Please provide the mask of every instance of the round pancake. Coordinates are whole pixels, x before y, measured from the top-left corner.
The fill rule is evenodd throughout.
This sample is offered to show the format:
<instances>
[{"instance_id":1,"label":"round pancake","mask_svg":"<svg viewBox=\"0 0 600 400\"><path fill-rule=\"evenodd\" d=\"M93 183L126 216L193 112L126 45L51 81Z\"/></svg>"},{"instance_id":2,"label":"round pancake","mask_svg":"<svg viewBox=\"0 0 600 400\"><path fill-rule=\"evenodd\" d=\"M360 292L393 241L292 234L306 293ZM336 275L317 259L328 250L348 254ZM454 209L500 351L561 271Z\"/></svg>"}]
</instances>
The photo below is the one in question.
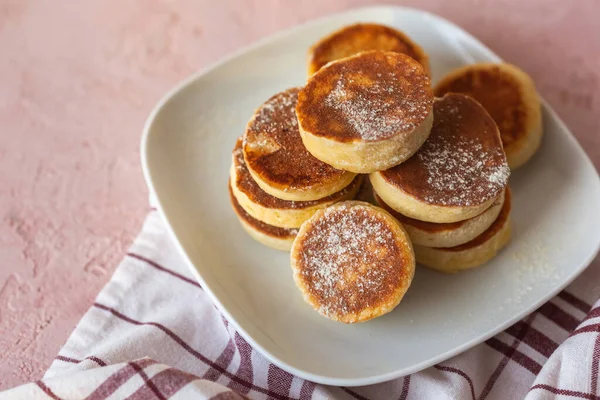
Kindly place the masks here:
<instances>
[{"instance_id":1,"label":"round pancake","mask_svg":"<svg viewBox=\"0 0 600 400\"><path fill-rule=\"evenodd\" d=\"M476 99L488 112L495 121L499 129L509 165L511 169L517 168L529 160L540 146L542 134L542 122L540 101L533 81L525 72L512 65L504 63L497 64L486 63L466 66L453 71L443 78L435 88L435 96L442 96L449 92L464 93Z\"/></svg>"},{"instance_id":2,"label":"round pancake","mask_svg":"<svg viewBox=\"0 0 600 400\"><path fill-rule=\"evenodd\" d=\"M257 109L247 125L243 138L243 154L247 167L253 178L264 191L271 195L284 200L304 201L317 200L335 193L347 186L354 178L356 174L336 169L312 156L303 145L298 129L298 125L295 115L295 109L299 88L293 88L275 95Z\"/></svg>"},{"instance_id":3,"label":"round pancake","mask_svg":"<svg viewBox=\"0 0 600 400\"><path fill-rule=\"evenodd\" d=\"M348 201L338 203L326 209L317 212L302 226L293 244L291 254L291 265L294 275L294 281L302 293L306 302L322 315L330 319L346 323L362 322L382 315L394 309L399 303L410 285L414 275L415 262L412 246L404 229L388 212L364 202Z\"/></svg>"},{"instance_id":4,"label":"round pancake","mask_svg":"<svg viewBox=\"0 0 600 400\"><path fill-rule=\"evenodd\" d=\"M360 23L347 26L321 39L310 48L308 54L308 71L309 77L329 62L348 57L364 51L374 50L395 52L406 54L420 63L429 72L428 57L421 47L409 38L405 33L387 26L371 23Z\"/></svg>"},{"instance_id":5,"label":"round pancake","mask_svg":"<svg viewBox=\"0 0 600 400\"><path fill-rule=\"evenodd\" d=\"M329 63L308 79L307 85L299 92L296 110L301 135L306 148L317 158L337 168L358 173L366 173L389 168L402 162L414 154L427 138L433 121L433 95L428 74L420 64L407 55L391 52L369 51Z\"/></svg>"},{"instance_id":6,"label":"round pancake","mask_svg":"<svg viewBox=\"0 0 600 400\"><path fill-rule=\"evenodd\" d=\"M292 201L282 200L264 192L252 177L246 166L243 156L242 141L240 137L236 142L233 152L233 160L230 172L230 177L233 194L242 208L251 216L267 224L284 228L297 228L319 209L324 208L338 201L353 199L359 190L364 180L364 176L358 176L347 186L338 192L319 200L307 201Z\"/></svg>"},{"instance_id":7,"label":"round pancake","mask_svg":"<svg viewBox=\"0 0 600 400\"><path fill-rule=\"evenodd\" d=\"M397 212L387 205L375 194L375 198L378 205L387 211L399 221L405 228L413 244L422 246L433 247L453 247L471 241L488 229L497 218L502 208L504 201L504 191L490 207L480 214L472 218L452 223L436 223L417 220L403 215Z\"/></svg>"},{"instance_id":8,"label":"round pancake","mask_svg":"<svg viewBox=\"0 0 600 400\"><path fill-rule=\"evenodd\" d=\"M474 217L488 209L506 187L510 173L496 124L482 106L470 97L460 94L451 93L435 101L434 107L435 119L429 138L416 154L405 162L391 169L370 174L370 179L376 193L387 204L395 210L406 216L423 221L443 223L450 223Z\"/></svg>"},{"instance_id":9,"label":"round pancake","mask_svg":"<svg viewBox=\"0 0 600 400\"><path fill-rule=\"evenodd\" d=\"M231 184L229 184L229 190L231 205L239 220L242 226L250 236L259 242L269 247L279 250L286 251L290 251L293 241L299 229L289 229L276 227L265 223L258 220L249 215L240 205L233 194Z\"/></svg>"},{"instance_id":10,"label":"round pancake","mask_svg":"<svg viewBox=\"0 0 600 400\"><path fill-rule=\"evenodd\" d=\"M505 195L505 200L501 210L498 216L492 225L485 231L474 239L464 244L458 246L447 248L437 248L414 245L416 258L419 263L436 270L447 273L454 273L477 267L493 259L499 251L507 245L510 240L511 234L511 223L510 219L511 205L511 191L507 189Z\"/></svg>"}]
</instances>

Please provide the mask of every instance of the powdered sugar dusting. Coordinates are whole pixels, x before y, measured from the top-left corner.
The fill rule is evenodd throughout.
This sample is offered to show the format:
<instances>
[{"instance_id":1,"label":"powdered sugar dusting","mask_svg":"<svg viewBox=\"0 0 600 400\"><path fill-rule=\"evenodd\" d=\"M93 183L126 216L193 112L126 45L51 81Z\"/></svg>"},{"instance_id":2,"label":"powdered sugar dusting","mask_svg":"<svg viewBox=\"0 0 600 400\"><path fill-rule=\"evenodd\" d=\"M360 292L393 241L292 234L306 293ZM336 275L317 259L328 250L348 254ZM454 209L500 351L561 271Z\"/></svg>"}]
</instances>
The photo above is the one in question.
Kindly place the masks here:
<instances>
[{"instance_id":1,"label":"powdered sugar dusting","mask_svg":"<svg viewBox=\"0 0 600 400\"><path fill-rule=\"evenodd\" d=\"M481 196L474 196L474 194L490 193L498 195L507 184L510 173L507 164L497 165L490 165L489 161L493 154L485 150L480 142L475 138L467 138L450 135L426 142L417 156L426 170L427 182L431 189L430 194L424 199L431 203L439 203L444 205L461 206L472 206L475 199L481 200ZM498 154L503 150L497 149Z\"/></svg>"},{"instance_id":2,"label":"powdered sugar dusting","mask_svg":"<svg viewBox=\"0 0 600 400\"><path fill-rule=\"evenodd\" d=\"M275 187L281 186L284 191L297 192L311 190L315 187L323 186L337 180L347 172L338 170L312 156L304 146L299 130L295 107L298 101L299 88L292 88L273 96L260 107L255 112L248 124L243 137L243 149L248 168Z\"/></svg>"},{"instance_id":3,"label":"powdered sugar dusting","mask_svg":"<svg viewBox=\"0 0 600 400\"><path fill-rule=\"evenodd\" d=\"M413 158L393 169L400 182L408 182L407 191L415 190L423 200L431 204L466 207L479 205L486 201L499 196L508 183L510 172L495 123L477 102L463 95L453 94L437 100L434 105L434 122L429 138Z\"/></svg>"},{"instance_id":4,"label":"powdered sugar dusting","mask_svg":"<svg viewBox=\"0 0 600 400\"><path fill-rule=\"evenodd\" d=\"M402 274L403 260L399 240L383 218L371 209L364 206L348 205L343 204L326 210L320 219L314 221L309 234L302 245L304 250L299 264L300 275L307 284L310 294L318 299L321 314L330 317L342 316L351 313L358 313L362 310L380 304L388 293L397 286Z\"/></svg>"},{"instance_id":5,"label":"powdered sugar dusting","mask_svg":"<svg viewBox=\"0 0 600 400\"><path fill-rule=\"evenodd\" d=\"M298 124L294 111L297 100L297 90L289 90L280 93L270 99L261 106L257 111L253 125L253 130L257 132L269 134L275 133L279 130L296 129Z\"/></svg>"},{"instance_id":6,"label":"powdered sugar dusting","mask_svg":"<svg viewBox=\"0 0 600 400\"><path fill-rule=\"evenodd\" d=\"M243 138L243 145L246 151L258 155L268 155L278 151L283 147L280 138L282 132L298 131L298 123L294 111L297 101L298 89L291 89L275 95L257 109L252 120L248 126L247 133Z\"/></svg>"},{"instance_id":7,"label":"powdered sugar dusting","mask_svg":"<svg viewBox=\"0 0 600 400\"><path fill-rule=\"evenodd\" d=\"M504 168L504 166L501 166L496 168L492 171L488 177L488 182L489 180L490 185L500 185L503 187L507 184L509 176L510 176L509 168Z\"/></svg>"},{"instance_id":8,"label":"powdered sugar dusting","mask_svg":"<svg viewBox=\"0 0 600 400\"><path fill-rule=\"evenodd\" d=\"M366 141L377 141L404 132L412 131L424 121L431 111L433 97L429 88L429 78L418 65L405 64L396 60L392 61L379 54L383 59L367 55L368 61L350 60L347 65L338 66L332 90L324 97L323 104L335 112L327 114L337 119L353 134Z\"/></svg>"}]
</instances>

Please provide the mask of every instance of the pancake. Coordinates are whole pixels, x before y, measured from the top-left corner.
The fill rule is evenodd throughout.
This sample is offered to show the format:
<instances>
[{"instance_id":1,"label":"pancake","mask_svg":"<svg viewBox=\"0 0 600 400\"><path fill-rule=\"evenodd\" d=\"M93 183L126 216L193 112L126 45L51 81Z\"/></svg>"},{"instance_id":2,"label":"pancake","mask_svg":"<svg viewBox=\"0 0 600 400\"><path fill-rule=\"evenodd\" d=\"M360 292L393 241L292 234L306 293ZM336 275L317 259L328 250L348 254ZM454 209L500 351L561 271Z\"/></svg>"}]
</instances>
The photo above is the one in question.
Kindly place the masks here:
<instances>
[{"instance_id":1,"label":"pancake","mask_svg":"<svg viewBox=\"0 0 600 400\"><path fill-rule=\"evenodd\" d=\"M291 256L291 265L295 282L306 302L322 315L330 319L346 323L362 322L382 315L392 310L398 305L411 283L414 275L415 261L412 246L404 229L390 214L379 208L364 202L348 201L338 203L324 210L319 210L301 227L292 247Z\"/></svg>"},{"instance_id":2,"label":"pancake","mask_svg":"<svg viewBox=\"0 0 600 400\"><path fill-rule=\"evenodd\" d=\"M497 126L493 120L481 105L468 96L451 93L435 101L434 108L435 118L429 138L417 153L407 161L391 169L370 174L370 179L376 193L385 203L405 216L423 221L442 223L451 223L475 217L490 207L506 187L510 173L506 160Z\"/></svg>"},{"instance_id":3,"label":"pancake","mask_svg":"<svg viewBox=\"0 0 600 400\"><path fill-rule=\"evenodd\" d=\"M242 139L238 138L233 153L233 160L230 172L230 177L233 194L242 208L251 216L267 224L284 228L299 228L303 222L318 210L326 207L338 201L353 199L359 190L364 180L364 176L358 176L347 186L338 192L319 200L307 201L292 201L282 200L270 195L261 189L259 185L255 182L247 168L244 160L242 148Z\"/></svg>"},{"instance_id":4,"label":"pancake","mask_svg":"<svg viewBox=\"0 0 600 400\"><path fill-rule=\"evenodd\" d=\"M317 158L337 168L358 173L366 173L387 169L404 161L417 151L429 134L433 118L432 109L433 95L428 74L420 64L407 55L389 52L369 51L330 63L309 78L307 85L299 92L296 110L301 135L306 148Z\"/></svg>"},{"instance_id":5,"label":"pancake","mask_svg":"<svg viewBox=\"0 0 600 400\"><path fill-rule=\"evenodd\" d=\"M510 169L515 169L527 162L535 153L540 146L542 134L542 122L540 101L533 81L525 72L510 64L502 63L500 64L475 64L454 70L442 79L435 88L435 96L442 96L446 93L451 92L464 93L476 99L488 112L495 121L499 129Z\"/></svg>"},{"instance_id":6,"label":"pancake","mask_svg":"<svg viewBox=\"0 0 600 400\"><path fill-rule=\"evenodd\" d=\"M321 39L310 48L308 54L308 76L312 75L329 62L354 55L361 52L371 50L388 51L406 54L420 63L426 71L429 71L428 57L421 47L409 38L405 33L387 26L371 23L360 23L344 27Z\"/></svg>"},{"instance_id":7,"label":"pancake","mask_svg":"<svg viewBox=\"0 0 600 400\"><path fill-rule=\"evenodd\" d=\"M467 243L458 246L447 248L437 248L414 245L416 258L419 263L436 270L447 273L454 273L477 267L493 259L499 251L507 245L510 240L511 234L511 223L510 219L511 205L511 195L510 190L506 190L505 200L499 215L491 226L483 233Z\"/></svg>"},{"instance_id":8,"label":"pancake","mask_svg":"<svg viewBox=\"0 0 600 400\"><path fill-rule=\"evenodd\" d=\"M452 223L435 223L422 221L407 217L397 212L382 201L376 194L375 198L378 205L387 211L399 221L405 228L413 244L418 245L432 247L453 247L471 241L488 229L497 218L502 208L504 201L504 191L490 207L482 213L472 218L465 220Z\"/></svg>"},{"instance_id":9,"label":"pancake","mask_svg":"<svg viewBox=\"0 0 600 400\"><path fill-rule=\"evenodd\" d=\"M312 156L303 145L298 129L298 125L295 115L295 109L299 88L293 88L275 95L257 109L248 123L243 138L243 154L248 169L253 178L264 191L273 196L284 200L303 201L317 200L333 194L348 186L356 174L336 169Z\"/></svg>"},{"instance_id":10,"label":"pancake","mask_svg":"<svg viewBox=\"0 0 600 400\"><path fill-rule=\"evenodd\" d=\"M249 215L240 205L233 194L231 184L229 184L229 189L231 205L237 216L242 226L250 236L259 242L269 247L279 250L286 251L290 251L293 241L299 229L290 229L275 227L260 221Z\"/></svg>"}]
</instances>

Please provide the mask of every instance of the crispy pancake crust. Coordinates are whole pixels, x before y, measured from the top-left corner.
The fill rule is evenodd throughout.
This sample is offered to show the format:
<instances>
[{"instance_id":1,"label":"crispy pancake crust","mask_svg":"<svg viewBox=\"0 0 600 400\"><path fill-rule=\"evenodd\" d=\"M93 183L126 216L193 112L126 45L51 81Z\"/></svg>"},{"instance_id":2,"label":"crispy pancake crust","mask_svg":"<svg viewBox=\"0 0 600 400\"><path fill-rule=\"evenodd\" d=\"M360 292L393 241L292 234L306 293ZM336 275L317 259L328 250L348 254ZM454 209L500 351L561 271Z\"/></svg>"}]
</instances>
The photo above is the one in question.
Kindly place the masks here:
<instances>
[{"instance_id":1,"label":"crispy pancake crust","mask_svg":"<svg viewBox=\"0 0 600 400\"><path fill-rule=\"evenodd\" d=\"M433 95L430 85L430 79L420 64L410 57L403 54L388 52L371 51L362 53L331 63L310 78L307 84L299 93L296 110L301 129L314 135L342 142L367 141L381 141L397 135L410 133L423 122L432 111Z\"/></svg>"},{"instance_id":2,"label":"crispy pancake crust","mask_svg":"<svg viewBox=\"0 0 600 400\"><path fill-rule=\"evenodd\" d=\"M346 187L353 179L356 174L336 169L312 156L303 145L295 115L295 109L299 88L293 88L277 94L273 96L256 110L249 122L243 137L243 153L246 164L254 179L262 189L273 196L286 200L307 201L319 199L330 195Z\"/></svg>"},{"instance_id":3,"label":"crispy pancake crust","mask_svg":"<svg viewBox=\"0 0 600 400\"><path fill-rule=\"evenodd\" d=\"M349 201L339 203L317 213L302 226L292 247L291 262L295 282L307 302L322 315L333 320L348 323L365 321L387 313L397 306L408 288L414 275L414 256L411 244L405 231L389 213L365 202Z\"/></svg>"},{"instance_id":4,"label":"crispy pancake crust","mask_svg":"<svg viewBox=\"0 0 600 400\"><path fill-rule=\"evenodd\" d=\"M360 23L345 27L320 40L309 49L309 59L308 72L309 76L313 74L327 63L365 51L373 50L388 51L406 54L420 63L429 72L428 57L420 46L411 40L405 33L387 26L369 23Z\"/></svg>"},{"instance_id":5,"label":"crispy pancake crust","mask_svg":"<svg viewBox=\"0 0 600 400\"><path fill-rule=\"evenodd\" d=\"M512 169L516 168L524 163L536 152L541 140L542 131L541 106L533 81L526 73L514 66L506 63L496 64L485 63L466 66L453 71L441 80L435 88L435 96L442 96L448 92L462 93L470 96L477 100L488 112L498 126L509 164Z\"/></svg>"},{"instance_id":6,"label":"crispy pancake crust","mask_svg":"<svg viewBox=\"0 0 600 400\"><path fill-rule=\"evenodd\" d=\"M414 154L427 139L433 122L433 96L428 75L421 65L413 59L403 54L390 52L369 51L330 63L311 77L306 86L299 92L296 110L301 137L306 148L317 158L337 168L358 173L367 173L387 169L404 161Z\"/></svg>"},{"instance_id":7,"label":"crispy pancake crust","mask_svg":"<svg viewBox=\"0 0 600 400\"><path fill-rule=\"evenodd\" d=\"M260 188L249 172L243 157L242 146L242 140L240 137L236 142L233 152L233 166L235 169L234 180L236 189L246 195L250 202L257 204L265 208L281 210L295 210L311 208L317 206L327 203L332 203L341 199L349 200L348 194L353 192L356 193L357 187L361 185L362 180L357 176L349 185L338 192L326 197L317 200L305 201L293 201L283 200L270 195Z\"/></svg>"},{"instance_id":8,"label":"crispy pancake crust","mask_svg":"<svg viewBox=\"0 0 600 400\"><path fill-rule=\"evenodd\" d=\"M451 93L436 101L434 105L434 122L429 138L413 157L401 164L385 171L371 173L370 178L376 193L392 208L405 215L418 220L441 223L454 222L473 217L487 209L502 192L507 184L510 173L496 124L482 106L470 97L460 94Z\"/></svg>"},{"instance_id":9,"label":"crispy pancake crust","mask_svg":"<svg viewBox=\"0 0 600 400\"><path fill-rule=\"evenodd\" d=\"M242 148L242 139L238 138L232 154L232 165L230 171L230 180L233 194L241 207L252 217L267 224L282 228L298 228L315 212L319 209L324 208L338 201L353 199L362 185L364 176L356 176L350 184L341 190L331 195L318 200L308 201L294 201L282 200L263 191L251 175L245 163Z\"/></svg>"}]
</instances>

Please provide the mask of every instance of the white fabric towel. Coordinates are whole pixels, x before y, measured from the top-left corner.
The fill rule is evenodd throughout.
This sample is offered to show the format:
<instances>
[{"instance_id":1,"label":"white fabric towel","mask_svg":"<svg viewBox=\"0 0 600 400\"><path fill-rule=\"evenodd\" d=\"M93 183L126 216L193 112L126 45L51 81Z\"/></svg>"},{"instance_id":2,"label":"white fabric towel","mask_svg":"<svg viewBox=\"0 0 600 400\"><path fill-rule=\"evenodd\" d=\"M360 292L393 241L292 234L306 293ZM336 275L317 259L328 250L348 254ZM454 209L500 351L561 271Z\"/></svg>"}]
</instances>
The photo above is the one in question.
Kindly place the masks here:
<instances>
[{"instance_id":1,"label":"white fabric towel","mask_svg":"<svg viewBox=\"0 0 600 400\"><path fill-rule=\"evenodd\" d=\"M600 295L600 264L598 260L566 290L526 318L498 335L462 354L418 373L389 382L366 387L344 388L319 385L295 377L272 364L252 348L221 315L197 282L173 244L158 213L152 210L142 231L110 281L100 293L95 303L82 319L42 380L0 394L0 398L83 398L93 394L90 398L236 398L243 396L255 399L514 399L582 398L600 399L598 384L600 355L600 303L593 305Z\"/></svg>"}]
</instances>

